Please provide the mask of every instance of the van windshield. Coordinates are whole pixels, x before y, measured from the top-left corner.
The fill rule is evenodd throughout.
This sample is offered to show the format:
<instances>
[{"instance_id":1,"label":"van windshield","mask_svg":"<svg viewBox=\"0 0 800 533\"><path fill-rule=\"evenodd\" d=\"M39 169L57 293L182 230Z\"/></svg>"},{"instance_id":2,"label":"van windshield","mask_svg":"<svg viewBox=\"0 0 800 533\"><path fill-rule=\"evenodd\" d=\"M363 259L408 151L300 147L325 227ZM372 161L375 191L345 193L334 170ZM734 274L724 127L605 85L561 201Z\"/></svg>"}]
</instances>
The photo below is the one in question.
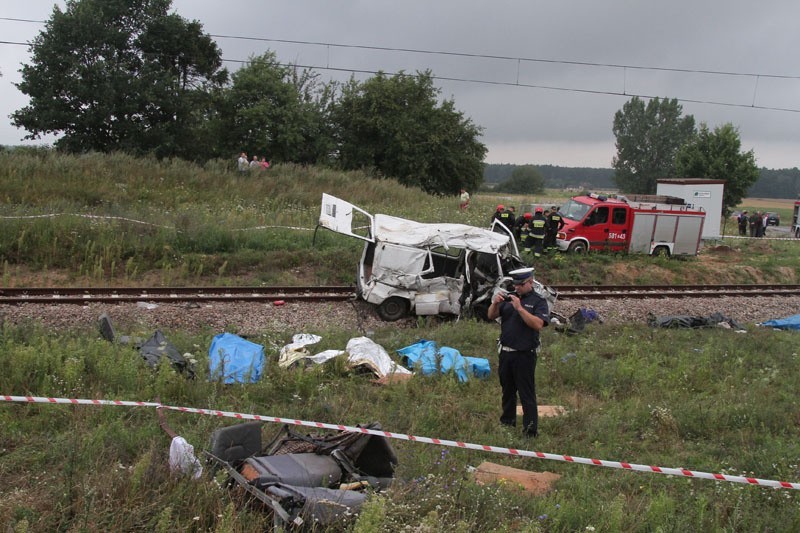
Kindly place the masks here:
<instances>
[{"instance_id":1,"label":"van windshield","mask_svg":"<svg viewBox=\"0 0 800 533\"><path fill-rule=\"evenodd\" d=\"M590 208L590 206L579 202L573 199L569 199L561 208L561 215L571 220L578 221L582 220Z\"/></svg>"}]
</instances>

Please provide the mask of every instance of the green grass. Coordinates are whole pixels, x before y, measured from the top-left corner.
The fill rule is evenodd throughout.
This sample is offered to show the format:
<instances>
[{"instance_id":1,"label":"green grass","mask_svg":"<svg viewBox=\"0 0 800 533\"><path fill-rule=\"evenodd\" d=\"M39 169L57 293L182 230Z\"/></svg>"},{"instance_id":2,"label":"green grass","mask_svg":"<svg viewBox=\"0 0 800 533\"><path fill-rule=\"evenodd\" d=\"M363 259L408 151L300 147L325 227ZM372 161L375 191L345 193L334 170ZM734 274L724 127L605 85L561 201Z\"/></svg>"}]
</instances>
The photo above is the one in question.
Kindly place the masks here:
<instances>
[{"instance_id":1,"label":"green grass","mask_svg":"<svg viewBox=\"0 0 800 533\"><path fill-rule=\"evenodd\" d=\"M459 211L457 197L434 197L404 187L391 180L376 180L364 173L341 173L329 169L279 165L262 174L241 177L223 161L214 161L202 167L187 162L132 158L124 154L71 156L48 151L0 152L0 260L4 284L11 286L37 285L42 278L58 277L62 283L91 286L121 284L146 285L352 283L362 242L323 230L314 232L323 191L341 197L373 213L386 213L425 222L459 222L486 227L498 202L521 204L532 201L555 203L563 199L563 192L549 191L540 198L476 194L467 213ZM711 261L692 259L666 261L647 257L601 254L576 257L559 254L536 261L538 276L549 284L629 282L633 283L718 282L796 282L800 255L797 241L746 241L732 239L723 241L739 251L731 256L710 255Z\"/></svg>"},{"instance_id":2,"label":"green grass","mask_svg":"<svg viewBox=\"0 0 800 533\"><path fill-rule=\"evenodd\" d=\"M199 359L200 378L188 381L165 365L152 372L131 348L113 345L87 334L46 332L34 326L3 329L0 363L7 370L0 378L0 390L7 394L153 401L160 397L164 404L226 410L349 425L376 420L394 432L601 459L793 481L800 477L795 369L797 365L796 334L750 327L746 335L727 330L653 330L646 327L590 326L584 334L569 337L547 330L537 370L539 404L567 406L567 416L541 419L539 439L531 441L498 425L499 393L494 352L496 325L461 321L401 330L389 327L376 331L374 338L391 353L421 337L460 349L463 354L490 358L492 378L459 384L452 376L417 376L407 382L379 388L369 378L335 363L306 370L285 370L277 367L277 345L287 341L288 332L264 332L269 359L266 375L258 384L227 386L205 380L210 335L167 334L180 350L192 352ZM798 526L797 493L715 481L695 480L394 441L400 460L397 485L386 495L375 498L363 520L384 529L423 528L445 531L583 530L591 526L598 531L703 530L792 530ZM189 528L260 531L268 522L261 512L245 506L207 477L195 483L171 476L165 462L170 439L159 429L155 411L144 408L4 404L0 408L0 477L8 490L0 502L0 521L17 528L26 522L31 530L181 530ZM486 460L528 470L558 472L562 477L547 496L531 497L507 483L477 486L468 470ZM200 451L214 429L235 421L168 411L169 424ZM318 332L326 336L319 349L344 346L349 332Z\"/></svg>"},{"instance_id":3,"label":"green grass","mask_svg":"<svg viewBox=\"0 0 800 533\"><path fill-rule=\"evenodd\" d=\"M567 406L567 416L541 419L539 438L532 442L498 425L500 388L496 378L495 324L420 319L411 329L379 328L372 337L390 353L423 337L491 361L492 377L460 384L451 376L416 376L408 382L382 387L337 361L307 370L281 370L276 364L279 349L296 331L265 330L255 341L264 345L270 360L263 380L243 387L208 382L207 349L215 332L165 331L180 351L198 358L198 379L188 381L165 365L152 371L133 348L107 343L81 325L66 331L46 330L36 323L3 326L0 341L0 389L2 394L137 400L352 425L376 420L393 432L618 461L792 481L800 480L800 422L796 401L797 334L749 327L745 335L726 330L656 330L641 326L590 325L585 333L569 337L547 329L537 371L538 403ZM457 197L432 197L362 173L343 174L328 169L279 166L258 177L240 178L225 160L199 167L188 163L101 155L71 156L39 151L0 153L0 217L60 214L43 218L2 218L0 238L3 286L48 285L351 284L362 243L326 231L313 233L322 192L332 193L365 209L430 222L444 221L486 226L497 202L521 204L535 199L476 194L468 213L459 212ZM354 531L788 531L800 528L797 493L716 481L672 477L394 441L400 460L396 486L387 494L373 497L357 521L342 527ZM271 518L210 478L192 481L172 476L166 467L169 442L153 410L145 408L1 404L0 409L0 522L10 531L261 531L270 528ZM797 282L799 258L797 242L730 239L692 259L669 259L611 254L551 255L536 261L537 277L547 284ZM550 493L535 498L507 483L477 485L469 470L484 461L562 475ZM213 430L234 420L168 412L169 423L199 451L205 448ZM316 349L342 348L356 333L331 326Z\"/></svg>"}]
</instances>

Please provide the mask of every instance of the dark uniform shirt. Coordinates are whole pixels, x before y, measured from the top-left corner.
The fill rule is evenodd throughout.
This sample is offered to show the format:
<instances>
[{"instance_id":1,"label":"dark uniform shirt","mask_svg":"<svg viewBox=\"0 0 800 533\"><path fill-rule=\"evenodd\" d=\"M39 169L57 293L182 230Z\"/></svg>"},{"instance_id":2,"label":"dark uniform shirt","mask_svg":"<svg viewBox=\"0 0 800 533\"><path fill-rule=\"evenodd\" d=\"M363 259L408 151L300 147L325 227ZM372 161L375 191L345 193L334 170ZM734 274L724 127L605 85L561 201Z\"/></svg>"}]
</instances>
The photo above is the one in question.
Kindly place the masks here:
<instances>
[{"instance_id":1,"label":"dark uniform shirt","mask_svg":"<svg viewBox=\"0 0 800 533\"><path fill-rule=\"evenodd\" d=\"M561 216L558 212L552 212L548 218L549 227L550 231L555 233L561 230L565 224Z\"/></svg>"},{"instance_id":2,"label":"dark uniform shirt","mask_svg":"<svg viewBox=\"0 0 800 533\"><path fill-rule=\"evenodd\" d=\"M500 302L499 307L501 322L501 332L500 341L501 345L520 351L535 351L539 344L539 332L528 326L510 302ZM522 305L527 311L543 320L545 325L549 325L549 311L546 300L532 291L520 298Z\"/></svg>"},{"instance_id":3,"label":"dark uniform shirt","mask_svg":"<svg viewBox=\"0 0 800 533\"><path fill-rule=\"evenodd\" d=\"M545 235L546 229L546 221L541 213L537 213L530 224L531 232L531 236L534 238L543 239Z\"/></svg>"}]
</instances>

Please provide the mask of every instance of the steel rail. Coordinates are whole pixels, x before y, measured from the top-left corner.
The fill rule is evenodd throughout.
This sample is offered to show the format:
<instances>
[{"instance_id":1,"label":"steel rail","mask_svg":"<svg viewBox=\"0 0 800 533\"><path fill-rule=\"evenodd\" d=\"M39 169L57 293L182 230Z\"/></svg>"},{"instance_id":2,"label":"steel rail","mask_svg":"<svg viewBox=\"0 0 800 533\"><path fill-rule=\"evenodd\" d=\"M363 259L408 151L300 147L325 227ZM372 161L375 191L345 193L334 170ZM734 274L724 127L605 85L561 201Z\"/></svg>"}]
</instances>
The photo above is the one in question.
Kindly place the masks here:
<instances>
[{"instance_id":1,"label":"steel rail","mask_svg":"<svg viewBox=\"0 0 800 533\"><path fill-rule=\"evenodd\" d=\"M351 286L302 286L260 287L243 286L239 287L150 287L146 288L116 287L99 288L93 287L60 288L40 287L0 288L0 304L34 303L39 304L70 304L95 302L116 303L145 301L150 302L257 301L338 301L354 299L357 291ZM800 285L765 284L761 285L743 284L725 285L595 285L561 285L551 286L558 291L559 300L581 299L662 298L709 298L727 296L800 296Z\"/></svg>"},{"instance_id":2,"label":"steel rail","mask_svg":"<svg viewBox=\"0 0 800 533\"><path fill-rule=\"evenodd\" d=\"M572 285L555 287L559 293L559 299L610 299L633 298L639 299L654 298L699 298L757 296L800 296L800 285L774 284L731 284L727 285L668 285L616 286L612 285L582 286Z\"/></svg>"},{"instance_id":3,"label":"steel rail","mask_svg":"<svg viewBox=\"0 0 800 533\"><path fill-rule=\"evenodd\" d=\"M59 288L29 287L0 289L0 304L17 304L21 303L54 304L87 303L92 302L119 303L144 301L148 302L257 301L341 301L355 298L355 288L351 286L320 286L308 287L296 286L274 287L246 287L154 287L142 288L120 287L97 288L93 287Z\"/></svg>"}]
</instances>

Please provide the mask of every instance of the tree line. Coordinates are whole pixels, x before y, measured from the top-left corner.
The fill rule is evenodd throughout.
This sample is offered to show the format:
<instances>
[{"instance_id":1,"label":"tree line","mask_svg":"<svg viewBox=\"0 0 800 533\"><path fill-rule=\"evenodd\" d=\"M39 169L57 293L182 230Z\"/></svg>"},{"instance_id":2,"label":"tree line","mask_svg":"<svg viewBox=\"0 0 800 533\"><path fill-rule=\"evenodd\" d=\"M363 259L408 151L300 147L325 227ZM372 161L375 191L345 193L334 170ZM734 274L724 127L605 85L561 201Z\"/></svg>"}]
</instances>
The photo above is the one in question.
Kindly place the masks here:
<instances>
[{"instance_id":1,"label":"tree line","mask_svg":"<svg viewBox=\"0 0 800 533\"><path fill-rule=\"evenodd\" d=\"M726 213L739 204L761 175L756 165L753 150L743 151L738 129L730 123L711 128L705 122L696 127L693 115L682 116L682 107L676 99L653 98L646 102L634 96L614 116L612 129L615 136L617 153L612 160L613 182L622 193L651 194L656 193L658 180L673 178L692 178L724 180L722 208ZM538 192L546 181L537 167L529 165L513 169L510 176L496 187L499 191L514 192L523 180L532 188L531 192ZM798 183L783 172L780 176L769 176L769 182L780 180L784 183L783 195L793 186L790 197L793 197ZM607 173L591 172L593 180L589 184L599 184L597 180L608 178Z\"/></svg>"},{"instance_id":2,"label":"tree line","mask_svg":"<svg viewBox=\"0 0 800 533\"><path fill-rule=\"evenodd\" d=\"M330 165L343 170L369 169L378 177L393 177L405 185L440 194L456 194L461 187L474 191L481 183L486 146L478 140L482 131L447 99L441 101L430 71L388 76L381 72L368 80L323 83L314 72L280 64L272 51L253 58L232 74L222 67L221 50L198 21L189 21L171 11L171 0L129 0L121 3L104 0L67 0L64 11L56 5L44 28L31 42L31 63L23 66L18 88L29 97L29 104L11 114L12 124L27 130L26 139L37 139L46 134L60 135L54 147L68 152L115 151L166 158L174 157L200 162L220 157L233 159L241 152L264 155L272 162Z\"/></svg>"},{"instance_id":3,"label":"tree line","mask_svg":"<svg viewBox=\"0 0 800 533\"><path fill-rule=\"evenodd\" d=\"M567 167L544 165L534 165L542 176L544 188L561 189L574 188L592 191L601 191L618 188L614 179L614 170L609 168ZM760 168L756 182L747 190L746 196L751 197L785 199L800 199L800 169L796 168L788 169L774 169ZM525 165L507 164L486 164L484 171L484 184L496 190L498 185L509 180L514 170Z\"/></svg>"},{"instance_id":4,"label":"tree line","mask_svg":"<svg viewBox=\"0 0 800 533\"><path fill-rule=\"evenodd\" d=\"M452 99L441 100L430 71L389 75L381 72L363 81L323 82L315 72L280 63L273 51L252 58L232 74L224 67L220 49L198 21L190 21L171 11L172 0L67 0L63 11L57 4L45 27L31 42L31 63L23 66L17 87L29 97L29 104L11 114L12 124L27 130L27 140L56 133L55 148L69 152L121 152L202 162L218 158L234 159L242 151L267 157L268 161L330 166L343 170L366 169L377 177L392 177L405 185L436 194L456 195L461 188L476 191L486 179L491 182L508 168L482 164L488 149L480 140L483 129L457 109ZM642 100L634 96L612 118L617 150L610 169L579 169L580 186L608 187L612 182L625 193L654 194L658 179L680 177L726 180L723 204L726 210L736 205L760 177L753 151L742 151L738 131L731 123L712 128L703 123L696 127L693 115L682 116L682 108L675 99ZM510 175L498 185L498 191L534 193L545 187L573 186L574 168L526 165L510 169ZM796 171L768 177L794 196L798 188Z\"/></svg>"}]
</instances>

